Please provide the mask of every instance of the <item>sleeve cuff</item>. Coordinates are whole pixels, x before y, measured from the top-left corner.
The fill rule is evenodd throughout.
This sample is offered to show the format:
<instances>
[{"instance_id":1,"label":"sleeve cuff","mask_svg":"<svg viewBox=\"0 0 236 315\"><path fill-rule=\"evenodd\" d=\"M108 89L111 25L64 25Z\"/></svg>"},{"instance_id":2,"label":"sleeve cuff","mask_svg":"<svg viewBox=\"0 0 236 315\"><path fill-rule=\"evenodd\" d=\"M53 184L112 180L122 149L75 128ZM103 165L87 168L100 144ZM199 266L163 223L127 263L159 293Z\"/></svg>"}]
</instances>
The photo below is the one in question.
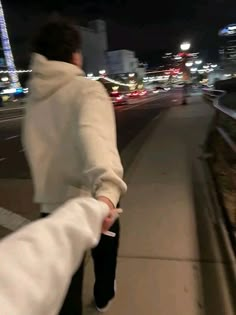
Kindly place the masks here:
<instances>
[{"instance_id":1,"label":"sleeve cuff","mask_svg":"<svg viewBox=\"0 0 236 315\"><path fill-rule=\"evenodd\" d=\"M115 207L117 207L118 204L122 195L126 192L127 188L125 184L124 185L123 189L120 188L116 185L110 182L108 183L103 183L102 187L99 188L96 192L95 198L102 197L102 196L107 198L112 202Z\"/></svg>"}]
</instances>

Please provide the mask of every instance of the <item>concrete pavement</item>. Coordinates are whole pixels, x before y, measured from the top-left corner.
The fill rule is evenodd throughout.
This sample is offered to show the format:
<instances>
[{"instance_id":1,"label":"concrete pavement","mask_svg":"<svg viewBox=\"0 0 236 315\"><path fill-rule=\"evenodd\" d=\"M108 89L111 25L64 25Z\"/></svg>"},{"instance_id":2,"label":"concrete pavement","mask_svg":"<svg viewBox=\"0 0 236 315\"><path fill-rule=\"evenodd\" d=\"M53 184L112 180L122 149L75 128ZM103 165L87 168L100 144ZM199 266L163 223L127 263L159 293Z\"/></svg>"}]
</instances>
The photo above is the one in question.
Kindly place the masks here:
<instances>
[{"instance_id":1,"label":"concrete pavement","mask_svg":"<svg viewBox=\"0 0 236 315\"><path fill-rule=\"evenodd\" d=\"M226 246L227 241L221 227L221 222L212 206L204 170L204 163L200 158L202 151L201 146L204 142L208 127L213 114L212 109L202 101L201 97L193 97L190 101L190 105L172 108L163 114L160 120L154 121L151 134L147 135L145 142L128 171L126 178L129 186L129 192L122 202L125 212L122 217L122 237L119 257L118 274L118 290L117 297L111 309L107 314L116 315L223 315L232 315L236 314L235 262ZM91 305L93 280L92 265L91 260L87 265L84 291L85 315L91 315L96 313Z\"/></svg>"}]
</instances>

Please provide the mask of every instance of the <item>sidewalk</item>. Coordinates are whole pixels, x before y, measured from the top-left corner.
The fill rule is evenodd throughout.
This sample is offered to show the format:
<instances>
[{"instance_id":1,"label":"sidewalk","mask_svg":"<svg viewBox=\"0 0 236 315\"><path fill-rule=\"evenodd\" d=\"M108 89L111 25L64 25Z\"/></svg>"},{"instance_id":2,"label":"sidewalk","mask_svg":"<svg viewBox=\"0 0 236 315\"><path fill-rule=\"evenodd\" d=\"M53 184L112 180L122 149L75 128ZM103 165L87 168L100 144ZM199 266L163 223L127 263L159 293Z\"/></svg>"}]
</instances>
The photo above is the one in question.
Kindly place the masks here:
<instances>
[{"instance_id":1,"label":"sidewalk","mask_svg":"<svg viewBox=\"0 0 236 315\"><path fill-rule=\"evenodd\" d=\"M199 158L201 154L201 146L204 142L208 126L213 113L210 107L202 101L201 97L194 96L190 105L183 107L175 107L164 113L160 120L156 120L152 133L147 139L128 172L127 177L129 192L121 204L125 211L122 217L122 236L119 259L118 272L118 290L117 297L108 315L236 315L236 288L232 274L236 262L227 254L220 230L220 226L208 197L205 174L203 170L203 162ZM85 283L84 302L88 306L92 299L93 274L91 260L87 265ZM96 314L92 307L86 306L84 315Z\"/></svg>"}]
</instances>

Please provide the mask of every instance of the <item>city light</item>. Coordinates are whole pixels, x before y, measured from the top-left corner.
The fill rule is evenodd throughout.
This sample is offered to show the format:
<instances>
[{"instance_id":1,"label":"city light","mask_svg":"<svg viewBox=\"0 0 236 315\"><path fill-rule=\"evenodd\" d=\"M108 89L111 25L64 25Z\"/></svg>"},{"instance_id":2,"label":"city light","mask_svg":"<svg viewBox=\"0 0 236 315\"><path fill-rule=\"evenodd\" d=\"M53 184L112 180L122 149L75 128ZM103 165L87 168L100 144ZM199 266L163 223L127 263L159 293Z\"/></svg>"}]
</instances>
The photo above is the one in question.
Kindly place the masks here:
<instances>
[{"instance_id":1,"label":"city light","mask_svg":"<svg viewBox=\"0 0 236 315\"><path fill-rule=\"evenodd\" d=\"M87 76L88 77L90 78L94 76L93 73L88 73Z\"/></svg>"},{"instance_id":2,"label":"city light","mask_svg":"<svg viewBox=\"0 0 236 315\"><path fill-rule=\"evenodd\" d=\"M31 70L13 70L15 71L7 70L2 70L1 69L0 74L6 74L10 73L8 74L15 73L30 73L33 71Z\"/></svg>"},{"instance_id":3,"label":"city light","mask_svg":"<svg viewBox=\"0 0 236 315\"><path fill-rule=\"evenodd\" d=\"M202 60L197 60L196 59L195 64L198 65L202 64Z\"/></svg>"},{"instance_id":4,"label":"city light","mask_svg":"<svg viewBox=\"0 0 236 315\"><path fill-rule=\"evenodd\" d=\"M177 60L182 60L182 57L177 55L177 57L176 55L174 59Z\"/></svg>"},{"instance_id":5,"label":"city light","mask_svg":"<svg viewBox=\"0 0 236 315\"><path fill-rule=\"evenodd\" d=\"M211 67L213 68L217 68L219 66L216 64L212 64Z\"/></svg>"},{"instance_id":6,"label":"city light","mask_svg":"<svg viewBox=\"0 0 236 315\"><path fill-rule=\"evenodd\" d=\"M8 82L9 80L9 78L7 77L2 77L1 80L3 82Z\"/></svg>"},{"instance_id":7,"label":"city light","mask_svg":"<svg viewBox=\"0 0 236 315\"><path fill-rule=\"evenodd\" d=\"M233 26L228 26L228 29L232 31L232 30L236 30L236 25L231 25Z\"/></svg>"},{"instance_id":8,"label":"city light","mask_svg":"<svg viewBox=\"0 0 236 315\"><path fill-rule=\"evenodd\" d=\"M107 77L102 77L102 79L115 84L117 85L130 87L134 85L135 84L126 84L112 79Z\"/></svg>"},{"instance_id":9,"label":"city light","mask_svg":"<svg viewBox=\"0 0 236 315\"><path fill-rule=\"evenodd\" d=\"M193 66L193 62L191 61L189 61L184 64L188 67L192 67Z\"/></svg>"},{"instance_id":10,"label":"city light","mask_svg":"<svg viewBox=\"0 0 236 315\"><path fill-rule=\"evenodd\" d=\"M112 89L113 91L117 92L119 90L119 86L113 86Z\"/></svg>"},{"instance_id":11,"label":"city light","mask_svg":"<svg viewBox=\"0 0 236 315\"><path fill-rule=\"evenodd\" d=\"M131 78L133 78L135 75L135 73L129 73L128 77L129 76Z\"/></svg>"},{"instance_id":12,"label":"city light","mask_svg":"<svg viewBox=\"0 0 236 315\"><path fill-rule=\"evenodd\" d=\"M230 24L232 25L229 25L220 30L219 33L220 36L228 36L235 35L236 31L236 25L234 24Z\"/></svg>"},{"instance_id":13,"label":"city light","mask_svg":"<svg viewBox=\"0 0 236 315\"><path fill-rule=\"evenodd\" d=\"M201 69L197 71L199 72L197 73L201 74L205 73L205 70L203 69Z\"/></svg>"},{"instance_id":14,"label":"city light","mask_svg":"<svg viewBox=\"0 0 236 315\"><path fill-rule=\"evenodd\" d=\"M9 88L11 89L6 89L2 90L2 92L0 94L4 94L2 95L7 94L12 94L16 93L17 89L15 88Z\"/></svg>"},{"instance_id":15,"label":"city light","mask_svg":"<svg viewBox=\"0 0 236 315\"><path fill-rule=\"evenodd\" d=\"M181 50L184 51L188 51L190 49L191 45L189 42L183 42L180 46Z\"/></svg>"},{"instance_id":16,"label":"city light","mask_svg":"<svg viewBox=\"0 0 236 315\"><path fill-rule=\"evenodd\" d=\"M101 75L105 75L106 74L106 70L100 70L99 73Z\"/></svg>"},{"instance_id":17,"label":"city light","mask_svg":"<svg viewBox=\"0 0 236 315\"><path fill-rule=\"evenodd\" d=\"M11 82L12 87L16 88L21 86L20 85L18 75L16 71L15 65L14 61L11 47L8 34L6 23L5 19L2 4L0 0L0 26L1 34L2 46L6 62L9 73L10 74Z\"/></svg>"},{"instance_id":18,"label":"city light","mask_svg":"<svg viewBox=\"0 0 236 315\"><path fill-rule=\"evenodd\" d=\"M193 73L197 72L198 69L196 68L192 68L189 70Z\"/></svg>"},{"instance_id":19,"label":"city light","mask_svg":"<svg viewBox=\"0 0 236 315\"><path fill-rule=\"evenodd\" d=\"M204 65L203 68L205 69L209 69L209 65Z\"/></svg>"}]
</instances>

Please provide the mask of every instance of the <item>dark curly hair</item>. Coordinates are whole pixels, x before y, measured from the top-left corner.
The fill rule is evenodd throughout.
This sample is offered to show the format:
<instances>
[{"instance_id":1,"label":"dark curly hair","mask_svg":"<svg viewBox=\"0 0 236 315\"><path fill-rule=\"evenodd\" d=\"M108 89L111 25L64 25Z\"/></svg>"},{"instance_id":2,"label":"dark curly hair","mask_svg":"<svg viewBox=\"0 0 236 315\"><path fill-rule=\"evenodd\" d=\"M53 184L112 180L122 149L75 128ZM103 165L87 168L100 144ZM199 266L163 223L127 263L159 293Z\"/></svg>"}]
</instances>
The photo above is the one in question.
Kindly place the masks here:
<instances>
[{"instance_id":1,"label":"dark curly hair","mask_svg":"<svg viewBox=\"0 0 236 315\"><path fill-rule=\"evenodd\" d=\"M80 31L78 27L71 21L61 17L57 17L52 19L43 26L33 41L33 52L40 54L44 56L50 60L60 61L64 62L71 63L73 53L81 51L81 45L82 47Z\"/></svg>"}]
</instances>

